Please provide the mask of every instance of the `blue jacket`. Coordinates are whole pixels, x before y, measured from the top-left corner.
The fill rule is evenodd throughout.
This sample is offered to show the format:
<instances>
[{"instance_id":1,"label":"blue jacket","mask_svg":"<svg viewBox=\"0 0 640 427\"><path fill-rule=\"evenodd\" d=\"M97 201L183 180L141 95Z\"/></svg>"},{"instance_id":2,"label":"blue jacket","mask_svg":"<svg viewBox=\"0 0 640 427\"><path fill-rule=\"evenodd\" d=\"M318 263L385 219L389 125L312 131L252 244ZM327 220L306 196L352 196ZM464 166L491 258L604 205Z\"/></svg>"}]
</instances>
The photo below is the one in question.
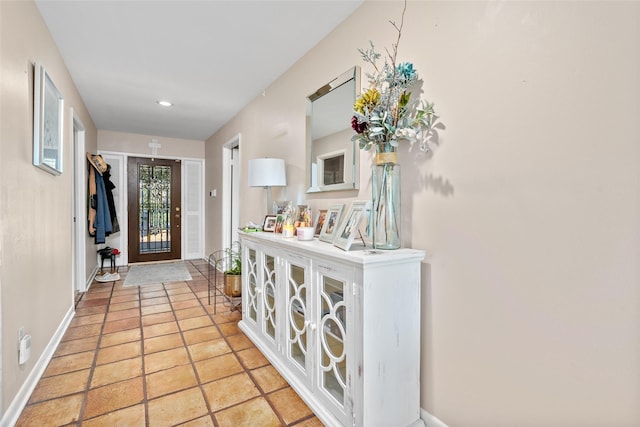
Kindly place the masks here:
<instances>
[{"instance_id":1,"label":"blue jacket","mask_svg":"<svg viewBox=\"0 0 640 427\"><path fill-rule=\"evenodd\" d=\"M112 232L112 225L104 181L103 177L98 173L95 174L96 186L96 196L97 200L96 215L94 223L94 226L96 230L95 237L95 243L100 244L105 243L105 237Z\"/></svg>"}]
</instances>

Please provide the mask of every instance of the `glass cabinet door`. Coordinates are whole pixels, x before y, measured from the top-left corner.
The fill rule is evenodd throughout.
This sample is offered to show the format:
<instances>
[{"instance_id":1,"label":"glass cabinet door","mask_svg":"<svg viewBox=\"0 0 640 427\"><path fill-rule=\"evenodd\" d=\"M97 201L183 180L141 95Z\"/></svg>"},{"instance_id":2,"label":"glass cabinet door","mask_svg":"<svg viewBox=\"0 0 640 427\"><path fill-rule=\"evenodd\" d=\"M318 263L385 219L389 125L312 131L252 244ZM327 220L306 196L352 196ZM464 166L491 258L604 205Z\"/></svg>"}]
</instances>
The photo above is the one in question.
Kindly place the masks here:
<instances>
[{"instance_id":1,"label":"glass cabinet door","mask_svg":"<svg viewBox=\"0 0 640 427\"><path fill-rule=\"evenodd\" d=\"M321 274L319 291L320 301L319 345L320 351L319 368L320 372L319 387L342 407L344 407L346 384L347 354L345 344L347 337L347 317L346 306L344 300L345 282Z\"/></svg>"},{"instance_id":2,"label":"glass cabinet door","mask_svg":"<svg viewBox=\"0 0 640 427\"><path fill-rule=\"evenodd\" d=\"M257 289L257 261L256 250L250 247L245 249L246 259L244 263L244 267L246 271L247 283L246 296L246 317L256 324L258 317L258 302L259 302Z\"/></svg>"},{"instance_id":3,"label":"glass cabinet door","mask_svg":"<svg viewBox=\"0 0 640 427\"><path fill-rule=\"evenodd\" d=\"M305 266L290 262L286 262L286 275L287 307L288 319L286 329L287 345L287 355L306 375L308 358L308 330L309 324L307 270Z\"/></svg>"},{"instance_id":4,"label":"glass cabinet door","mask_svg":"<svg viewBox=\"0 0 640 427\"><path fill-rule=\"evenodd\" d=\"M276 292L277 288L276 283L276 263L275 256L268 254L264 254L263 263L263 278L264 282L263 295L263 310L262 317L263 325L263 332L275 342L276 336Z\"/></svg>"}]
</instances>

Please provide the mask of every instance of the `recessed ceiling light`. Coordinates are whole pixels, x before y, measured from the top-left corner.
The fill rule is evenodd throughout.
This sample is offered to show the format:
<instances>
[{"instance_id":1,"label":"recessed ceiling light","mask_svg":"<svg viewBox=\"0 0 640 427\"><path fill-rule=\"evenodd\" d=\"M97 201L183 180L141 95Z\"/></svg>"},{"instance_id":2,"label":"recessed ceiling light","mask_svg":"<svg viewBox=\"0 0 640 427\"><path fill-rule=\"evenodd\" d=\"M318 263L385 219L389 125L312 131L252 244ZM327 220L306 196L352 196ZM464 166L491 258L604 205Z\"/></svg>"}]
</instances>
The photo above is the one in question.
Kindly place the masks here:
<instances>
[{"instance_id":1,"label":"recessed ceiling light","mask_svg":"<svg viewBox=\"0 0 640 427\"><path fill-rule=\"evenodd\" d=\"M165 107L168 107L174 105L171 102L163 100L161 100L157 101L158 104Z\"/></svg>"}]
</instances>

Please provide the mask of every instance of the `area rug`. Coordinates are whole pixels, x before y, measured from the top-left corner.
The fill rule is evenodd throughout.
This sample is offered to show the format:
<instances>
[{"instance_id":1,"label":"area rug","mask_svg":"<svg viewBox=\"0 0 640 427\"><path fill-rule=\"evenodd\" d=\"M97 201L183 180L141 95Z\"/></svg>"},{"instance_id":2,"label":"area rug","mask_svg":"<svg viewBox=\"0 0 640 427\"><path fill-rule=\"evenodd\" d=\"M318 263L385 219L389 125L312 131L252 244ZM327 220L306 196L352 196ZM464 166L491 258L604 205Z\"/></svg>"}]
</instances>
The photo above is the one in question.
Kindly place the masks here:
<instances>
[{"instance_id":1,"label":"area rug","mask_svg":"<svg viewBox=\"0 0 640 427\"><path fill-rule=\"evenodd\" d=\"M165 283L179 281L191 280L192 278L184 262L178 262L159 263L135 265L129 267L127 271L125 281L123 287L132 286L136 286Z\"/></svg>"}]
</instances>

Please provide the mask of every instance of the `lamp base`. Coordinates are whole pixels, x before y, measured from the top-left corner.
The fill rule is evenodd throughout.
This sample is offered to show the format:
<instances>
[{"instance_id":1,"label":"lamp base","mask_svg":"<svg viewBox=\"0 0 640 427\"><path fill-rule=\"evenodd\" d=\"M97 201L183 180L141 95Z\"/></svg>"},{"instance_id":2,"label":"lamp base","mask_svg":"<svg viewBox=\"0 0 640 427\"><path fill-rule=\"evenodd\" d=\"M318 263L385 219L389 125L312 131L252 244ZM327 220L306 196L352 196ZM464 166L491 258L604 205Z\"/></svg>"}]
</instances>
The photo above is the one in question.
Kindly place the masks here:
<instances>
[{"instance_id":1,"label":"lamp base","mask_svg":"<svg viewBox=\"0 0 640 427\"><path fill-rule=\"evenodd\" d=\"M271 188L270 186L266 186L264 187L267 197L267 204L266 215L268 215L272 213L273 206L272 199L272 193Z\"/></svg>"}]
</instances>

